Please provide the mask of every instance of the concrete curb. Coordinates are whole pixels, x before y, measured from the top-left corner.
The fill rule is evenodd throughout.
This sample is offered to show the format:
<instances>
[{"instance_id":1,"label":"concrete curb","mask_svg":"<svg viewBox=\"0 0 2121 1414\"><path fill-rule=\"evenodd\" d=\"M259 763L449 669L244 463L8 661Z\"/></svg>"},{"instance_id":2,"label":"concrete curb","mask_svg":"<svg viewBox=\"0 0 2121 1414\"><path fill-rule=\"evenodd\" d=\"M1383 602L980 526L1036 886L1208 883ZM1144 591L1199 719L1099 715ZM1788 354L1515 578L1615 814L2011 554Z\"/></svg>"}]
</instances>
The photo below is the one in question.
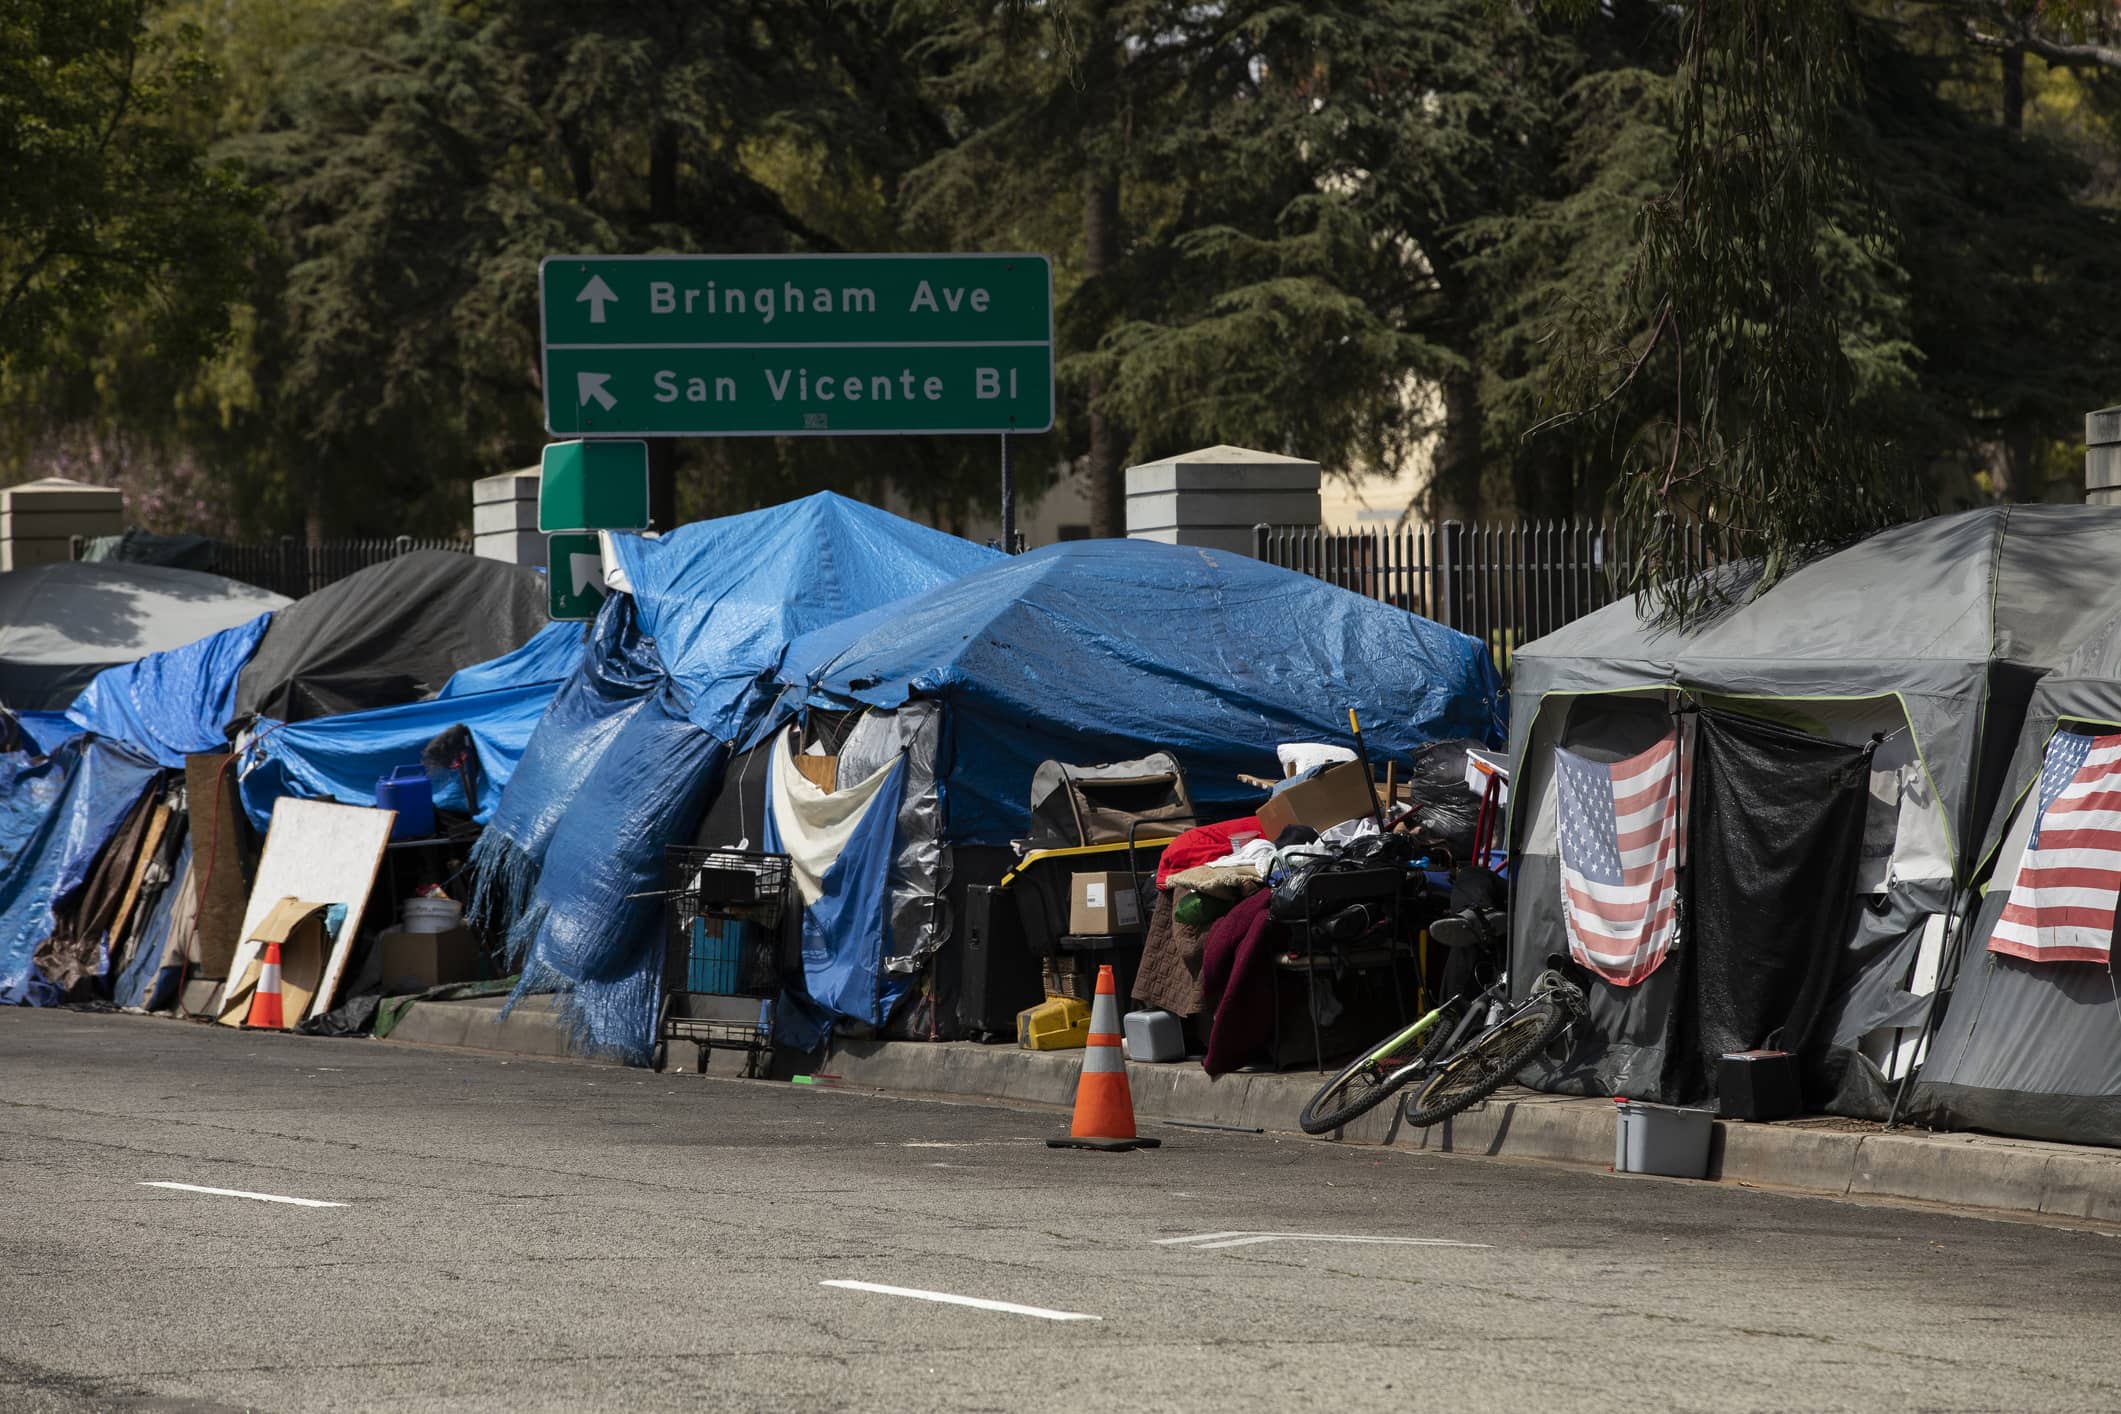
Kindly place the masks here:
<instances>
[{"instance_id":1,"label":"concrete curb","mask_svg":"<svg viewBox=\"0 0 2121 1414\"><path fill-rule=\"evenodd\" d=\"M1832 1130L1802 1121L1769 1124L1718 1121L1710 1156L1710 1179L1753 1187L1823 1195L1919 1202L2060 1220L2121 1224L2121 1151L1978 1135ZM819 1068L849 1086L910 1096L1010 1102L1065 1110L1073 1105L1081 1052L1036 1053L999 1045L868 1041L843 1043ZM1612 1168L1615 1125L1612 1101L1548 1095L1512 1089L1433 1128L1388 1132L1394 1107L1387 1103L1347 1126L1340 1139L1416 1151L1530 1160L1601 1169ZM1166 1119L1294 1133L1299 1112L1322 1079L1312 1072L1232 1074L1213 1081L1191 1062L1158 1065L1129 1063L1129 1078L1138 1116L1149 1128ZM413 1004L389 1040L545 1058L576 1058L559 1013L533 1003L502 1019L502 997Z\"/></svg>"},{"instance_id":2,"label":"concrete curb","mask_svg":"<svg viewBox=\"0 0 2121 1414\"><path fill-rule=\"evenodd\" d=\"M538 1058L576 1058L567 1027L560 1014L538 999L530 1000L505 1017L500 1013L508 998L495 996L447 1002L417 1002L408 1007L385 1041L473 1049Z\"/></svg>"},{"instance_id":3,"label":"concrete curb","mask_svg":"<svg viewBox=\"0 0 2121 1414\"><path fill-rule=\"evenodd\" d=\"M2121 1152L1969 1134L1851 1132L1806 1126L1717 1121L1710 1159L1711 1180L1793 1192L1910 1201L2061 1219L2121 1224ZM1434 1128L1386 1134L1393 1106L1386 1104L1348 1126L1341 1138L1417 1151L1531 1160L1610 1170L1614 1159L1613 1102L1511 1090ZM842 1045L827 1067L845 1083L895 1093L1004 1100L1062 1107L1072 1104L1078 1053L1028 1053L1011 1047L867 1042ZM1191 1120L1289 1132L1320 1078L1309 1071L1287 1074L1239 1073L1212 1082L1195 1064L1128 1066L1137 1113L1144 1122Z\"/></svg>"}]
</instances>

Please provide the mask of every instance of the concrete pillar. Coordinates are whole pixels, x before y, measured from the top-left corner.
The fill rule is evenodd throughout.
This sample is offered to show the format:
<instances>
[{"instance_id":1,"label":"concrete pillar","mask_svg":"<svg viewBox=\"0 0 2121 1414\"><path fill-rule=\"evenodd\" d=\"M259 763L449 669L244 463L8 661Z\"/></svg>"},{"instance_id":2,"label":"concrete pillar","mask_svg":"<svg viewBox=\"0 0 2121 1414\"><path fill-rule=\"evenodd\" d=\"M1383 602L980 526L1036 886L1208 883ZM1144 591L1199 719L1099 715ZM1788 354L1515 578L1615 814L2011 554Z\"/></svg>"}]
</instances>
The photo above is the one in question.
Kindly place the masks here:
<instances>
[{"instance_id":1,"label":"concrete pillar","mask_svg":"<svg viewBox=\"0 0 2121 1414\"><path fill-rule=\"evenodd\" d=\"M0 572L72 559L72 539L121 534L125 530L123 493L115 488L100 487L53 476L0 490Z\"/></svg>"},{"instance_id":2,"label":"concrete pillar","mask_svg":"<svg viewBox=\"0 0 2121 1414\"><path fill-rule=\"evenodd\" d=\"M1321 520L1321 469L1314 461L1221 444L1131 467L1127 471L1126 521L1128 537L1252 554L1254 547L1253 528L1260 523L1317 527Z\"/></svg>"},{"instance_id":3,"label":"concrete pillar","mask_svg":"<svg viewBox=\"0 0 2121 1414\"><path fill-rule=\"evenodd\" d=\"M2087 414L2085 421L2085 499L2087 503L2099 505L2121 505L2121 405Z\"/></svg>"},{"instance_id":4,"label":"concrete pillar","mask_svg":"<svg viewBox=\"0 0 2121 1414\"><path fill-rule=\"evenodd\" d=\"M473 482L474 554L518 565L543 566L546 559L546 539L537 529L540 470L535 467L479 479Z\"/></svg>"}]
</instances>

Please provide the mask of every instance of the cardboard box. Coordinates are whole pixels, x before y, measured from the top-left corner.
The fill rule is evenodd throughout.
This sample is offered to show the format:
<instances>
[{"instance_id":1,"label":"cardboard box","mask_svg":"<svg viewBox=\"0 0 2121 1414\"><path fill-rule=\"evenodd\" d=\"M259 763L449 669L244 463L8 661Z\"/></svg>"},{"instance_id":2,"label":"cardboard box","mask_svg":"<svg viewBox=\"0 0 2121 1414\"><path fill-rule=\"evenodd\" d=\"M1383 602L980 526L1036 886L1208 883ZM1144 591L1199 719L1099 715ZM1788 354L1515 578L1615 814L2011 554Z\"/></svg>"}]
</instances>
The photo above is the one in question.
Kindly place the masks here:
<instances>
[{"instance_id":1,"label":"cardboard box","mask_svg":"<svg viewBox=\"0 0 2121 1414\"><path fill-rule=\"evenodd\" d=\"M1069 933L1076 935L1116 935L1143 931L1144 913L1140 898L1135 892L1132 873L1124 871L1079 873L1072 876Z\"/></svg>"},{"instance_id":2,"label":"cardboard box","mask_svg":"<svg viewBox=\"0 0 2121 1414\"><path fill-rule=\"evenodd\" d=\"M265 944L279 944L281 951L282 1014L288 1027L305 1017L316 994L324 968L328 943L324 922L327 904L284 898L275 903L252 936L260 946L239 977L232 979L218 1024L234 1026L245 1025L261 974Z\"/></svg>"},{"instance_id":3,"label":"cardboard box","mask_svg":"<svg viewBox=\"0 0 2121 1414\"><path fill-rule=\"evenodd\" d=\"M1347 821L1370 814L1374 808L1370 776L1359 761L1337 765L1268 799L1258 811L1262 834L1270 842L1277 840L1282 831L1292 825L1301 825L1320 832Z\"/></svg>"},{"instance_id":4,"label":"cardboard box","mask_svg":"<svg viewBox=\"0 0 2121 1414\"><path fill-rule=\"evenodd\" d=\"M386 994L411 994L448 983L479 980L480 952L474 931L461 927L434 933L418 933L399 928L384 930L377 939L383 989Z\"/></svg>"}]
</instances>

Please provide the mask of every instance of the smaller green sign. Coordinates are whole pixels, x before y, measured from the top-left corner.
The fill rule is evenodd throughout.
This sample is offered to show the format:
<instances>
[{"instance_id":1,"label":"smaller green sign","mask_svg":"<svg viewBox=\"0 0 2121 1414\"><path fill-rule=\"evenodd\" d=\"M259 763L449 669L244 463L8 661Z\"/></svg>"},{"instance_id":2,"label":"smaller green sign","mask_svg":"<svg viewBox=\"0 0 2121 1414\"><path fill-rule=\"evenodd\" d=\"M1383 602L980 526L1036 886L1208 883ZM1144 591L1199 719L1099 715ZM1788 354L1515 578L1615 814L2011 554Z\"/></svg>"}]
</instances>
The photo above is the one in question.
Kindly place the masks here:
<instances>
[{"instance_id":1,"label":"smaller green sign","mask_svg":"<svg viewBox=\"0 0 2121 1414\"><path fill-rule=\"evenodd\" d=\"M649 527L649 496L648 449L645 441L571 441L548 444L542 451L538 530L545 532L591 529L639 531Z\"/></svg>"},{"instance_id":2,"label":"smaller green sign","mask_svg":"<svg viewBox=\"0 0 2121 1414\"><path fill-rule=\"evenodd\" d=\"M557 621L589 621L595 618L606 596L603 565L598 534L594 532L569 531L550 535L548 541L548 616Z\"/></svg>"}]
</instances>

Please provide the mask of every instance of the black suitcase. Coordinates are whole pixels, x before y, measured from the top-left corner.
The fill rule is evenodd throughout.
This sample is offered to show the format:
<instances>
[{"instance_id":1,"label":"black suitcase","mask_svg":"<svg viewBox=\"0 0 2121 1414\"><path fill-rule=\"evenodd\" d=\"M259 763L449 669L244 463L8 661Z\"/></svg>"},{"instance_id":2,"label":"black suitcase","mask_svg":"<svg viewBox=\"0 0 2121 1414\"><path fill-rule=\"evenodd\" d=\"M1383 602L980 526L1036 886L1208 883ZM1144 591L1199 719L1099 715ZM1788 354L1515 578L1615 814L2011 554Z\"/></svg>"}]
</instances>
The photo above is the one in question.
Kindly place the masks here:
<instances>
[{"instance_id":1,"label":"black suitcase","mask_svg":"<svg viewBox=\"0 0 2121 1414\"><path fill-rule=\"evenodd\" d=\"M1044 1000L1045 994L1039 962L1026 945L1016 900L1006 890L994 885L967 886L957 1010L961 1035L978 1040L1015 1040L1017 1013Z\"/></svg>"}]
</instances>

